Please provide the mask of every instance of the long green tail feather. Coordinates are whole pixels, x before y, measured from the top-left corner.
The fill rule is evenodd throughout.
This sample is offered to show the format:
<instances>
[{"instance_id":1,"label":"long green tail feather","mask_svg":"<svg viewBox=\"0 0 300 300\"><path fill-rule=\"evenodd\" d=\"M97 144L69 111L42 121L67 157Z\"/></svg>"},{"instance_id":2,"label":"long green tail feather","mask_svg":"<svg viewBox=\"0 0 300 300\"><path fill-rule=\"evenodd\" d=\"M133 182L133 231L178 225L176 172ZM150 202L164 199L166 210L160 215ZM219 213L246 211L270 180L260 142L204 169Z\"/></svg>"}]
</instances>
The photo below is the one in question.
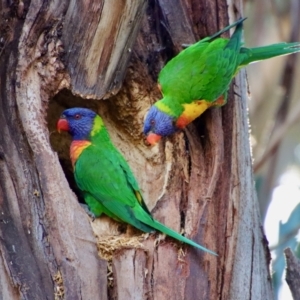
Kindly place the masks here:
<instances>
[{"instance_id":1,"label":"long green tail feather","mask_svg":"<svg viewBox=\"0 0 300 300\"><path fill-rule=\"evenodd\" d=\"M147 218L148 219L143 219L143 222L157 230L175 239L195 247L204 251L210 253L214 255L218 255L216 253L206 248L187 238L169 228L157 221L153 219Z\"/></svg>"},{"instance_id":2,"label":"long green tail feather","mask_svg":"<svg viewBox=\"0 0 300 300\"><path fill-rule=\"evenodd\" d=\"M280 43L262 47L250 48L242 48L240 49L239 60L239 68L254 62L274 57L279 56L287 55L288 54L300 52L300 45L299 41L294 43Z\"/></svg>"},{"instance_id":3,"label":"long green tail feather","mask_svg":"<svg viewBox=\"0 0 300 300\"><path fill-rule=\"evenodd\" d=\"M152 217L140 204L136 204L134 208L124 204L119 201L113 201L109 200L109 201L102 202L103 208L103 212L109 216L115 219L114 216L117 216L119 220L121 220L126 223L127 223L144 232L151 232L155 230L159 231L177 240L185 243L207 252L212 254L217 255L216 253L196 243L164 225L152 218Z\"/></svg>"}]
</instances>

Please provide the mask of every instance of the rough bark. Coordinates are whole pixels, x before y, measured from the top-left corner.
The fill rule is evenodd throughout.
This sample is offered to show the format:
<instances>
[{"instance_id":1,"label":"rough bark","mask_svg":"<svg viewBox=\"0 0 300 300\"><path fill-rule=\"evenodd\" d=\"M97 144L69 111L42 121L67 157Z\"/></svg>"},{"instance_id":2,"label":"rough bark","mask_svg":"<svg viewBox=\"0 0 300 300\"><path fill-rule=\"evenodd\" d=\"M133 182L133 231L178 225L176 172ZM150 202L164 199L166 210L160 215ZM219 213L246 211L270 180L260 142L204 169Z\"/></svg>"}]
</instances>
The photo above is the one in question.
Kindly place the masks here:
<instances>
[{"instance_id":1,"label":"rough bark","mask_svg":"<svg viewBox=\"0 0 300 300\"><path fill-rule=\"evenodd\" d=\"M294 299L300 299L300 262L297 258L293 253L290 248L286 248L284 252L286 259L286 280L288 284Z\"/></svg>"},{"instance_id":2,"label":"rough bark","mask_svg":"<svg viewBox=\"0 0 300 300\"><path fill-rule=\"evenodd\" d=\"M151 149L144 145L141 132L143 117L151 104L160 97L156 82L158 72L165 63L180 50L183 43L191 43L227 25L229 21L228 15L235 19L242 11L239 1L227 3L223 0L179 1L158 0L147 3L143 1L77 1L39 2L34 0L9 7L2 1L0 76L1 99L0 120L2 131L0 135L0 254L0 299L52 299L63 291L66 299L196 299L227 299L272 299L268 267L268 251L260 225L258 207L254 191L246 109L246 95L245 72L239 74L231 91L228 104L222 109L210 110L186 129ZM63 108L77 105L91 107L102 115L115 144L125 156L137 177L143 191L145 199L155 218L178 231L183 228L187 236L217 252L220 256L214 257L192 248L179 244L168 238L158 243L153 235L145 240L140 248L124 247L114 252L112 259L113 283L107 288L107 262L97 256L96 242L88 218L80 207L69 185L74 188L68 156L68 138L55 134L55 124ZM94 221L94 233L99 237L120 235L118 224L106 219ZM90 98L99 99L111 96L107 101L83 100ZM129 54L131 58L125 75Z\"/></svg>"}]
</instances>

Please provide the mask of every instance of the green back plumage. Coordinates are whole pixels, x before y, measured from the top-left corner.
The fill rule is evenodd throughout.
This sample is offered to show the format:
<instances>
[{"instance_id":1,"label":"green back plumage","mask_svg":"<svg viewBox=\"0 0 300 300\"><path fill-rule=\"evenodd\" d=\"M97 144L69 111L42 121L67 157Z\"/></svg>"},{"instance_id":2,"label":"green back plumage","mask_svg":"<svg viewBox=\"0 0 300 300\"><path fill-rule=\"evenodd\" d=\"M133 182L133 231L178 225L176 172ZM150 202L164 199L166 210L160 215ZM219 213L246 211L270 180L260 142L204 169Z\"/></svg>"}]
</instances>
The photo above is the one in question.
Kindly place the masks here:
<instances>
[{"instance_id":1,"label":"green back plumage","mask_svg":"<svg viewBox=\"0 0 300 300\"><path fill-rule=\"evenodd\" d=\"M190 46L168 62L164 68L160 72L158 80L161 86L164 98L162 100L166 105L171 107L175 115L179 116L183 110L181 104L193 102L195 100L206 100L212 102L221 94L225 93L237 67L237 57L241 45L242 25L243 19L227 27L210 37L205 38ZM237 26L235 31L231 39L221 38L217 38L223 33L228 30L233 26Z\"/></svg>"},{"instance_id":2,"label":"green back plumage","mask_svg":"<svg viewBox=\"0 0 300 300\"><path fill-rule=\"evenodd\" d=\"M150 232L154 230L135 219L132 215L132 210L136 205L140 205L135 195L139 190L134 179L130 181L131 172L125 172L126 165L123 161L123 157L109 145L102 147L98 147L93 144L85 149L77 161L75 167L75 179L78 186L84 193L84 196L88 198L86 201L91 211L99 216L99 211L95 211L93 207L97 207L99 202L102 206L102 212L115 220L127 222L145 232ZM144 207L144 202L140 203Z\"/></svg>"},{"instance_id":3,"label":"green back plumage","mask_svg":"<svg viewBox=\"0 0 300 300\"><path fill-rule=\"evenodd\" d=\"M153 219L149 211L142 198L138 184L130 168L124 158L111 142L107 131L104 126L98 126L97 131L94 126L93 134L91 137L91 145L85 148L80 155L75 164L74 169L75 180L80 190L82 191L90 210L97 216L103 213L116 220L125 222L145 232L160 231L178 240L186 243L213 254L215 253L188 239ZM100 116L96 116L95 123L99 123Z\"/></svg>"},{"instance_id":4,"label":"green back plumage","mask_svg":"<svg viewBox=\"0 0 300 300\"><path fill-rule=\"evenodd\" d=\"M281 43L262 47L252 48L248 48L242 47L242 24L245 19L241 19L211 36L203 39L184 50L166 64L164 68L160 72L158 80L163 94L163 99L159 101L155 104L159 109L164 111L176 117L180 116L184 110L183 104L190 103L196 100L205 100L209 102L213 102L222 95L226 96L229 85L232 79L239 69L251 63L277 56L300 52L300 43ZM236 29L230 39L222 38L218 36L236 25ZM168 110L172 113L167 112Z\"/></svg>"}]
</instances>

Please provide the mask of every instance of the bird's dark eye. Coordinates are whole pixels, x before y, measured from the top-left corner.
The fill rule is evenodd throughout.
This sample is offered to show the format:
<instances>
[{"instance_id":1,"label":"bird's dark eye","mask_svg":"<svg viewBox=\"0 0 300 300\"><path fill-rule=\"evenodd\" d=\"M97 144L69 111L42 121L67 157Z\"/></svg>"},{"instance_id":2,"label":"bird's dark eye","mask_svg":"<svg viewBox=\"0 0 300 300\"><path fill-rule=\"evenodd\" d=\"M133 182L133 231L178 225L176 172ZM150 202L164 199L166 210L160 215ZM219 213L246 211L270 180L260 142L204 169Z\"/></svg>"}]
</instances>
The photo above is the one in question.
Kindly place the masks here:
<instances>
[{"instance_id":1,"label":"bird's dark eye","mask_svg":"<svg viewBox=\"0 0 300 300\"><path fill-rule=\"evenodd\" d=\"M75 120L81 119L81 115L80 114L76 114L74 117L74 119L77 119Z\"/></svg>"},{"instance_id":2,"label":"bird's dark eye","mask_svg":"<svg viewBox=\"0 0 300 300\"><path fill-rule=\"evenodd\" d=\"M155 125L155 120L151 120L150 123L151 125Z\"/></svg>"}]
</instances>

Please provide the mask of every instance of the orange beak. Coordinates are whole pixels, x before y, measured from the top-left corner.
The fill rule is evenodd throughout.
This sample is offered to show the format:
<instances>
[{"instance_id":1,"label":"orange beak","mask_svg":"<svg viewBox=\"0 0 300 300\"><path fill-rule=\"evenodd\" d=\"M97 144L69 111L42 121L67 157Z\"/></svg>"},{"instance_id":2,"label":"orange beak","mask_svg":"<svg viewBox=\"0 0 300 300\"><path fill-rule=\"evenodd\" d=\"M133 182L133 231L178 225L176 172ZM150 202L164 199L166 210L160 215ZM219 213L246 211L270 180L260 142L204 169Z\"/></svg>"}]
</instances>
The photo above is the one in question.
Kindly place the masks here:
<instances>
[{"instance_id":1,"label":"orange beak","mask_svg":"<svg viewBox=\"0 0 300 300\"><path fill-rule=\"evenodd\" d=\"M60 134L61 132L62 131L69 131L69 125L68 121L64 118L60 118L57 123L57 130Z\"/></svg>"},{"instance_id":2,"label":"orange beak","mask_svg":"<svg viewBox=\"0 0 300 300\"><path fill-rule=\"evenodd\" d=\"M149 133L151 134L148 134L147 138L147 142L151 145L155 145L161 138L163 136L158 135L154 133Z\"/></svg>"}]
</instances>

